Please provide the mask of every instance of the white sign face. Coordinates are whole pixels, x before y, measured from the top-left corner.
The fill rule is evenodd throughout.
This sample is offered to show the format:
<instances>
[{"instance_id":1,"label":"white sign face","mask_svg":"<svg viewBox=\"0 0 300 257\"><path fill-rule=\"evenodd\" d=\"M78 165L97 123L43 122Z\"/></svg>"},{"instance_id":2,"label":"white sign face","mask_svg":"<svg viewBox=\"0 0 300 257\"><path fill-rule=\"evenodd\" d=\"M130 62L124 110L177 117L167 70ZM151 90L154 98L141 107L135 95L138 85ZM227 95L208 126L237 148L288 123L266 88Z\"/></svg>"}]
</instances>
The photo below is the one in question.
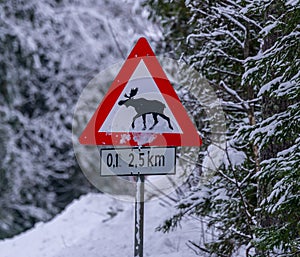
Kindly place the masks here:
<instances>
[{"instance_id":1,"label":"white sign face","mask_svg":"<svg viewBox=\"0 0 300 257\"><path fill-rule=\"evenodd\" d=\"M114 176L116 175L121 176L148 175L158 175L175 174L176 152L176 147L137 147L135 148L105 148L100 150L100 176Z\"/></svg>"},{"instance_id":2,"label":"white sign face","mask_svg":"<svg viewBox=\"0 0 300 257\"><path fill-rule=\"evenodd\" d=\"M102 125L99 129L99 132L135 132L168 133L183 133L167 103L164 98L168 96L163 96L152 77L143 60L141 60L136 69L124 88L120 96Z\"/></svg>"}]
</instances>

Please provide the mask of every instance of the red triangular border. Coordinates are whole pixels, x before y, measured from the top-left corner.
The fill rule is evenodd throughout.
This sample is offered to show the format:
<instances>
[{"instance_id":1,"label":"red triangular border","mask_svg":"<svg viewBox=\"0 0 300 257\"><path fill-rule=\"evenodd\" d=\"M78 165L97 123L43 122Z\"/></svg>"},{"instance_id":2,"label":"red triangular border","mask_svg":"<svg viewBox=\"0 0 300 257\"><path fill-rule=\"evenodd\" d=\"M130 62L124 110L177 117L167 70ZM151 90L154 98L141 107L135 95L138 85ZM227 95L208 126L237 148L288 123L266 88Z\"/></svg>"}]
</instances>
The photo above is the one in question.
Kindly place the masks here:
<instances>
[{"instance_id":1,"label":"red triangular border","mask_svg":"<svg viewBox=\"0 0 300 257\"><path fill-rule=\"evenodd\" d=\"M202 141L197 131L180 101L176 93L146 39L142 37L138 40L109 89L109 90L85 128L79 138L79 143L86 145L104 145L127 146L138 146L138 143L132 138L147 133L156 137L151 143L144 144L143 146L200 146ZM100 132L98 131L109 114L130 78L134 72L141 60L143 60L145 64L162 94L169 97L164 97L183 133L164 133L160 134L144 132L139 132L135 133L131 132ZM129 134L131 139L121 144L120 139L124 133Z\"/></svg>"}]
</instances>

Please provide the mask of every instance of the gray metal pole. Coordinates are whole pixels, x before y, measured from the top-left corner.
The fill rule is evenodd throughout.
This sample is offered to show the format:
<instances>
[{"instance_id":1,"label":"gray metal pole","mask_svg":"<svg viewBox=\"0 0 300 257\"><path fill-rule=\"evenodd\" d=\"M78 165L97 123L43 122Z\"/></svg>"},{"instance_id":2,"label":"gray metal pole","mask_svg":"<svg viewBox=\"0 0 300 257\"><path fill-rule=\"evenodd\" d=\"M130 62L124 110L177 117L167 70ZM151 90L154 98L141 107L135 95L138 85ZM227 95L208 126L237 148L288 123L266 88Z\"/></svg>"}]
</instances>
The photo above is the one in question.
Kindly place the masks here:
<instances>
[{"instance_id":1,"label":"gray metal pole","mask_svg":"<svg viewBox=\"0 0 300 257\"><path fill-rule=\"evenodd\" d=\"M143 257L143 241L144 221L144 175L139 175L137 176L136 189L135 210L135 229L134 248L134 257Z\"/></svg>"}]
</instances>

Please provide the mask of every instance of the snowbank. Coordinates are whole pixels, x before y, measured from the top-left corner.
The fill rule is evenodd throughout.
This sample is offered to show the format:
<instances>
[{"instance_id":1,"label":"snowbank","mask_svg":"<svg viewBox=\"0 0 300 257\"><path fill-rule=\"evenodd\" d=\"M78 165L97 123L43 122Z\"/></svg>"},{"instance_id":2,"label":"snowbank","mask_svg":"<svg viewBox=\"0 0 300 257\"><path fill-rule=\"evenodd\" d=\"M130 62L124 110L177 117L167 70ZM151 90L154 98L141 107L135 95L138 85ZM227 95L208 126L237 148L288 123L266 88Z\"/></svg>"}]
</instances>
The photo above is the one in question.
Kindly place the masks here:
<instances>
[{"instance_id":1,"label":"snowbank","mask_svg":"<svg viewBox=\"0 0 300 257\"><path fill-rule=\"evenodd\" d=\"M108 196L101 194L89 194L75 201L63 212L52 220L46 223L39 223L32 229L11 239L0 241L0 257L84 257L125 257L133 256L133 249L134 205L131 203L121 202ZM182 224L182 228L174 232L168 234L164 234L160 232L155 232L155 228L166 218L170 215L171 207L167 208L162 206L159 201L153 201L145 204L144 257L186 257L195 256L191 250L185 244L188 239L199 237L199 230L195 221L186 221Z\"/></svg>"}]
</instances>

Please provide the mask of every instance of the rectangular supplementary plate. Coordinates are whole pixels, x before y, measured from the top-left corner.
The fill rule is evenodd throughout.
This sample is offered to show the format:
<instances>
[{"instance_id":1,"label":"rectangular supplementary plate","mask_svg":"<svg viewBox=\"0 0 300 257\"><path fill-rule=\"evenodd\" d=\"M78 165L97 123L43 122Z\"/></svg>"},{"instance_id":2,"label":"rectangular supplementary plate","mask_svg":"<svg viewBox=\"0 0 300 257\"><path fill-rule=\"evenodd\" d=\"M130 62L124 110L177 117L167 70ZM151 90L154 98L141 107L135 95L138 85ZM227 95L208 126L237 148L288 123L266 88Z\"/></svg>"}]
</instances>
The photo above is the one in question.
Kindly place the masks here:
<instances>
[{"instance_id":1,"label":"rectangular supplementary plate","mask_svg":"<svg viewBox=\"0 0 300 257\"><path fill-rule=\"evenodd\" d=\"M126 176L149 175L166 175L175 174L176 158L176 147L135 147L131 148L104 148L100 149L100 176Z\"/></svg>"}]
</instances>

